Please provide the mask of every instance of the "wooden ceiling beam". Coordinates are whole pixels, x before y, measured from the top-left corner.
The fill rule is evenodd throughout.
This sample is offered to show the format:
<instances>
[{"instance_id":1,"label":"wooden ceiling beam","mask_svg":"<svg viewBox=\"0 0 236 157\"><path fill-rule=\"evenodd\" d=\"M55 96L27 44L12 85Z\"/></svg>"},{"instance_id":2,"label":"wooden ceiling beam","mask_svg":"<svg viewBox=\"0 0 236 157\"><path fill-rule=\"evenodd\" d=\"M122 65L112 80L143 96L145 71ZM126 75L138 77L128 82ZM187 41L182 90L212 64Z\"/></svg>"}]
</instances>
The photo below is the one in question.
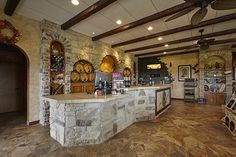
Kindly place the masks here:
<instances>
[{"instance_id":1,"label":"wooden ceiling beam","mask_svg":"<svg viewBox=\"0 0 236 157\"><path fill-rule=\"evenodd\" d=\"M96 13L109 5L117 1L118 0L99 0L99 1L90 6L86 9L70 19L66 22L61 25L61 29L64 30L68 29L76 24L77 24L81 21Z\"/></svg>"},{"instance_id":2,"label":"wooden ceiling beam","mask_svg":"<svg viewBox=\"0 0 236 157\"><path fill-rule=\"evenodd\" d=\"M195 50L185 51L179 52L168 54L163 54L156 56L158 57L162 57L165 56L163 57L170 56L171 56L183 54L197 53L199 53L199 50L197 49L193 49ZM148 57L142 57L145 58L150 58ZM152 57L153 57L153 56L152 55Z\"/></svg>"},{"instance_id":3,"label":"wooden ceiling beam","mask_svg":"<svg viewBox=\"0 0 236 157\"><path fill-rule=\"evenodd\" d=\"M161 47L165 45L166 44L170 45L173 44L178 44L180 43L192 41L201 39L202 38L208 38L220 36L236 33L236 27L235 29L231 29L217 32L206 34L192 37L180 39L172 41L162 43L158 44L155 44L147 46L131 49L125 51L125 53L131 52L144 50L149 49Z\"/></svg>"},{"instance_id":4,"label":"wooden ceiling beam","mask_svg":"<svg viewBox=\"0 0 236 157\"><path fill-rule=\"evenodd\" d=\"M174 51L183 50L193 49L199 47L196 45L188 45L190 46L186 46L174 48L163 50L151 52L139 54L136 54L135 57L145 56L150 55L160 54L164 52L170 52ZM216 45L230 43L236 43L236 38L230 38L232 39L220 40L214 41L214 43L210 45Z\"/></svg>"},{"instance_id":5,"label":"wooden ceiling beam","mask_svg":"<svg viewBox=\"0 0 236 157\"><path fill-rule=\"evenodd\" d=\"M168 35L185 31L198 28L207 26L211 25L228 21L236 19L236 13L231 14L227 15L212 19L204 21L195 26L189 25L184 26L180 27L165 31L149 35L141 37L134 39L119 43L115 44L112 45L112 48L126 45L135 43L155 38L162 36L162 37Z\"/></svg>"},{"instance_id":6,"label":"wooden ceiling beam","mask_svg":"<svg viewBox=\"0 0 236 157\"><path fill-rule=\"evenodd\" d=\"M21 0L7 0L6 4L4 8L4 13L7 15L12 16L16 8L20 1Z\"/></svg>"},{"instance_id":7,"label":"wooden ceiling beam","mask_svg":"<svg viewBox=\"0 0 236 157\"><path fill-rule=\"evenodd\" d=\"M169 8L165 10L151 15L136 21L130 23L117 28L101 34L94 37L91 39L94 41L110 36L127 30L131 29L136 27L147 23L152 21L160 19L164 17L169 16L187 8L195 6L193 5L195 4L185 2L185 3L180 4L173 7Z\"/></svg>"}]
</instances>

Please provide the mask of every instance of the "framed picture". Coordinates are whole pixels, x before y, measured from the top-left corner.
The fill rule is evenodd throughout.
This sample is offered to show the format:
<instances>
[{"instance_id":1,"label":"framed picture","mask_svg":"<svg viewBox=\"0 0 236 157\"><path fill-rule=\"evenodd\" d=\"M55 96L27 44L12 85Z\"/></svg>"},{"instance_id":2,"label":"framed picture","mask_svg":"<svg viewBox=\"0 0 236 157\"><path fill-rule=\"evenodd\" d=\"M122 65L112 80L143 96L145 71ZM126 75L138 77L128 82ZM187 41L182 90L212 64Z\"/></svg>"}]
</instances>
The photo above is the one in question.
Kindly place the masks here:
<instances>
[{"instance_id":1,"label":"framed picture","mask_svg":"<svg viewBox=\"0 0 236 157\"><path fill-rule=\"evenodd\" d=\"M187 78L191 78L192 76L191 69L191 65L179 65L178 68L178 79L179 81L183 81Z\"/></svg>"}]
</instances>

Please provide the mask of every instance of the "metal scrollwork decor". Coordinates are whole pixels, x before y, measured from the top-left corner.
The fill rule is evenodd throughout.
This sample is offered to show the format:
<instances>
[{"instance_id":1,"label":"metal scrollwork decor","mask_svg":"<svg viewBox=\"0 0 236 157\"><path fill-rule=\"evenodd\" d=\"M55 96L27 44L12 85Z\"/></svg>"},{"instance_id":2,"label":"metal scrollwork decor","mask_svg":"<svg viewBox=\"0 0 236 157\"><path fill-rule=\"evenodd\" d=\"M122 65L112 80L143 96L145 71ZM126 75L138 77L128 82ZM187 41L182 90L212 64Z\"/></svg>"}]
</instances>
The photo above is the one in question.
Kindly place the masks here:
<instances>
[{"instance_id":1,"label":"metal scrollwork decor","mask_svg":"<svg viewBox=\"0 0 236 157\"><path fill-rule=\"evenodd\" d=\"M9 21L5 20L0 20L0 42L8 43L13 44L14 44L20 40L21 35L20 33Z\"/></svg>"}]
</instances>

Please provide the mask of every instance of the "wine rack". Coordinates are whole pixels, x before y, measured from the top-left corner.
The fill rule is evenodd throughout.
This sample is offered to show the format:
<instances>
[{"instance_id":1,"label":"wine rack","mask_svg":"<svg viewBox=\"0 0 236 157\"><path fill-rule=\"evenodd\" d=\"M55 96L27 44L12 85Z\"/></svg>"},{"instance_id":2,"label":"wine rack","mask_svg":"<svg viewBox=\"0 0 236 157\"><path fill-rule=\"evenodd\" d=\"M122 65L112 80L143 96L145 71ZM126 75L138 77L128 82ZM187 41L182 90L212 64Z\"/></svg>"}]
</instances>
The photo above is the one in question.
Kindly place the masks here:
<instances>
[{"instance_id":1,"label":"wine rack","mask_svg":"<svg viewBox=\"0 0 236 157\"><path fill-rule=\"evenodd\" d=\"M53 41L51 44L50 53L50 64L51 62L50 71L51 69L50 76L50 95L63 94L64 94L64 81L65 63L64 48L62 44L61 43L57 41Z\"/></svg>"}]
</instances>

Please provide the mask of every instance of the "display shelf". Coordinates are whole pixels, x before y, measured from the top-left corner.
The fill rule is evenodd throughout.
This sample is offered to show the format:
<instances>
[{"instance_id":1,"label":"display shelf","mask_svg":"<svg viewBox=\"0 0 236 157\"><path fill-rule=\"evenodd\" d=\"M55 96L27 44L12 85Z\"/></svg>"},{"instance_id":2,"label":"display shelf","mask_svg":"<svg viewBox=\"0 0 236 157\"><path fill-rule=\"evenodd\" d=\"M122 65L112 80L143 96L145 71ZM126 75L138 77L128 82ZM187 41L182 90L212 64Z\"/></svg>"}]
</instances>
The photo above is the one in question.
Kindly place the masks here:
<instances>
[{"instance_id":1,"label":"display shelf","mask_svg":"<svg viewBox=\"0 0 236 157\"><path fill-rule=\"evenodd\" d=\"M224 72L225 72L225 61L222 57L218 56L211 56L207 59L206 60L204 66L204 96L207 100L208 104L219 105L224 104L224 102L226 98L226 76Z\"/></svg>"}]
</instances>

